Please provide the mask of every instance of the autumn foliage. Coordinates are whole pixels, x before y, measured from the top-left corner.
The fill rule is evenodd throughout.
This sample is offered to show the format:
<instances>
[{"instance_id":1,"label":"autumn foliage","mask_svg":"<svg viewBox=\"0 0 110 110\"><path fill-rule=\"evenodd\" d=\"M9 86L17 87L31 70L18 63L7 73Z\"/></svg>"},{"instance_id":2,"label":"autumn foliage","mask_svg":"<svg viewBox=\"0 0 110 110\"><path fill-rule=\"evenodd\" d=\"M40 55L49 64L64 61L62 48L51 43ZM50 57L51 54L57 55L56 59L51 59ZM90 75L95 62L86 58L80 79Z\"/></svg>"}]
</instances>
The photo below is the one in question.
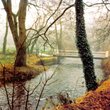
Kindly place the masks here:
<instances>
[{"instance_id":1,"label":"autumn foliage","mask_svg":"<svg viewBox=\"0 0 110 110\"><path fill-rule=\"evenodd\" d=\"M99 88L94 91L87 92L85 95L81 97L76 99L75 102L75 103L65 105L61 105L56 108L56 110L110 110L110 79L102 83L102 85L98 87Z\"/></svg>"}]
</instances>

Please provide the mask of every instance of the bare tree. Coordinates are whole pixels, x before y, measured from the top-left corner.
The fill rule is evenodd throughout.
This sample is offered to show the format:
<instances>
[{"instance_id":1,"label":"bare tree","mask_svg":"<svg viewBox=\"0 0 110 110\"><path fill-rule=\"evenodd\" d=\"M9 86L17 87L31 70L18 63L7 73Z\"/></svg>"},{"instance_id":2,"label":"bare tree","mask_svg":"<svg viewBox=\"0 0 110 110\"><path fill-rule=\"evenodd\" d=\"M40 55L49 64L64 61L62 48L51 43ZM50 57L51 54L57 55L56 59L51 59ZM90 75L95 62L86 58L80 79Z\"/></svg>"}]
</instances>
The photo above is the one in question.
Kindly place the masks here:
<instances>
[{"instance_id":1,"label":"bare tree","mask_svg":"<svg viewBox=\"0 0 110 110\"><path fill-rule=\"evenodd\" d=\"M29 0L20 0L18 12L15 14L12 12L12 1L10 0L4 1L6 0L2 0L3 5L6 12L9 24L11 30L15 45L17 53L15 62L15 66L26 66L26 31L25 27L26 13L26 9L28 1Z\"/></svg>"}]
</instances>

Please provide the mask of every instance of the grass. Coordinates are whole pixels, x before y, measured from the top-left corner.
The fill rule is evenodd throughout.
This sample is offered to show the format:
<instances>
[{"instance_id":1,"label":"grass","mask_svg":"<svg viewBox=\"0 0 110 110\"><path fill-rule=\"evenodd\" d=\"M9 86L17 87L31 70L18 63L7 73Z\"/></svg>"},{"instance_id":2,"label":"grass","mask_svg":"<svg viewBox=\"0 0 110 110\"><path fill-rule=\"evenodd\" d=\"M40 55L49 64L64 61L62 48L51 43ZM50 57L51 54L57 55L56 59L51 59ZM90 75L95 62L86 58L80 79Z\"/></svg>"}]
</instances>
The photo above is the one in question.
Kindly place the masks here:
<instances>
[{"instance_id":1,"label":"grass","mask_svg":"<svg viewBox=\"0 0 110 110\"><path fill-rule=\"evenodd\" d=\"M0 54L0 63L3 64L13 63L15 58L15 56L13 55L6 55Z\"/></svg>"},{"instance_id":2,"label":"grass","mask_svg":"<svg viewBox=\"0 0 110 110\"><path fill-rule=\"evenodd\" d=\"M57 63L57 58L52 56L48 56L44 57L45 56L41 57L34 55L28 55L27 58L27 64L30 65L36 65L49 66Z\"/></svg>"},{"instance_id":3,"label":"grass","mask_svg":"<svg viewBox=\"0 0 110 110\"><path fill-rule=\"evenodd\" d=\"M30 65L51 65L56 63L57 62L57 58L52 56L41 57L34 55L30 54L32 55L27 55L27 64ZM11 64L9 63L13 64L15 60L15 56L11 54L6 55L0 54L0 63L3 64Z\"/></svg>"}]
</instances>

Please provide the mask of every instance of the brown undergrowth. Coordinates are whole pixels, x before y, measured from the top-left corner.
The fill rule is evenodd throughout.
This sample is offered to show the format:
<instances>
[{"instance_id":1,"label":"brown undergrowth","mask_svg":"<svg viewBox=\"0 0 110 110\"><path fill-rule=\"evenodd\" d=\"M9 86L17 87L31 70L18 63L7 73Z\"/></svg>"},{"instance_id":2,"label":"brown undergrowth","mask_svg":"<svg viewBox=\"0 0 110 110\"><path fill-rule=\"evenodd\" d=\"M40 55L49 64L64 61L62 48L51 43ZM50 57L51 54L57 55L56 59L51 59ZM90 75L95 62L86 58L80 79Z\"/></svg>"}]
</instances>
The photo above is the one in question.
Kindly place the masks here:
<instances>
[{"instance_id":1,"label":"brown undergrowth","mask_svg":"<svg viewBox=\"0 0 110 110\"><path fill-rule=\"evenodd\" d=\"M11 64L5 64L4 66L0 66L0 86L2 86L5 80L5 83L11 83L15 81L17 82L20 81L25 81L29 80L33 78L37 75L44 71L44 68L42 65L37 65L36 67L32 66L34 67L29 66L23 67L16 67L16 68ZM45 67L46 70L48 68L46 67Z\"/></svg>"},{"instance_id":2,"label":"brown undergrowth","mask_svg":"<svg viewBox=\"0 0 110 110\"><path fill-rule=\"evenodd\" d=\"M57 107L56 106L56 110L110 110L110 79L108 80L103 82L101 86L100 86L94 91L87 92L84 96L80 97L75 100L75 103L70 104L60 105Z\"/></svg>"}]
</instances>

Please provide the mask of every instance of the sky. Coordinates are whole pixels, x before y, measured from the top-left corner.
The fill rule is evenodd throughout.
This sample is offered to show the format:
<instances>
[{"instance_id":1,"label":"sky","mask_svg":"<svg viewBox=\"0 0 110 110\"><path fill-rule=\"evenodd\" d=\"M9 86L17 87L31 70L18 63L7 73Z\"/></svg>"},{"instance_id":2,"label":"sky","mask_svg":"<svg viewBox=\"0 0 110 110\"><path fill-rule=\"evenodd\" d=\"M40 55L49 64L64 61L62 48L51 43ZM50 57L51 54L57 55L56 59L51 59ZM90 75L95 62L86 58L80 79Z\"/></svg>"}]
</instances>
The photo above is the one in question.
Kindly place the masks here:
<instances>
[{"instance_id":1,"label":"sky","mask_svg":"<svg viewBox=\"0 0 110 110\"><path fill-rule=\"evenodd\" d=\"M87 27L90 26L92 26L93 22L94 24L94 19L98 17L99 15L95 12L97 12L97 8L95 7L88 7L90 8L86 7L85 8L85 20ZM3 8L3 6L1 2L1 0L0 1L0 32L1 30L0 37L0 45L1 43L2 45L3 38L5 31L6 14ZM35 9L32 9L28 12L27 17L28 19L26 21L26 26L27 28L31 26L33 22L34 20L35 22L36 17L36 13ZM19 0L12 0L13 2L13 12L16 13L17 12ZM84 0L84 2L89 4L90 1L92 3L101 2L101 0ZM8 45L12 45L12 37L10 37L11 35L10 33L10 36L8 38ZM1 45L0 46L1 48Z\"/></svg>"}]
</instances>

